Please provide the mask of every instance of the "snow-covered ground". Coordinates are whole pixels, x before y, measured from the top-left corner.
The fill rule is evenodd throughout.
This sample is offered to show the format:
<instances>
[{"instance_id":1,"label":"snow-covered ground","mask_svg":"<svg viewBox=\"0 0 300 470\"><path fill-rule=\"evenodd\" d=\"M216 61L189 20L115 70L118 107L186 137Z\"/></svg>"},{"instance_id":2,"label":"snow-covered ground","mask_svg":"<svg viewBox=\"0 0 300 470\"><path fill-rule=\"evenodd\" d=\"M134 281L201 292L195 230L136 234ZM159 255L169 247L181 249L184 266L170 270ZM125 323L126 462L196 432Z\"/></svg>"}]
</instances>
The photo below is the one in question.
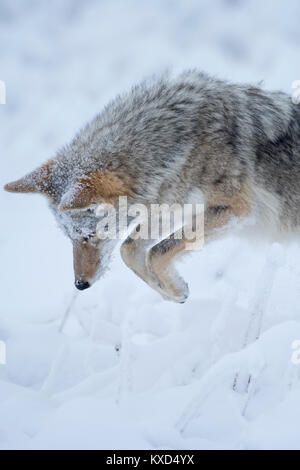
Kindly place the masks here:
<instances>
[{"instance_id":1,"label":"snow-covered ground","mask_svg":"<svg viewBox=\"0 0 300 470\"><path fill-rule=\"evenodd\" d=\"M299 421L300 366L291 361L295 341L300 339L300 246L296 239L281 247L254 243L250 245L237 238L224 239L191 256L178 267L190 284L191 297L184 306L165 302L123 265L117 253L109 274L91 289L74 296L71 243L58 230L43 198L36 196L14 196L1 191L0 196L1 217L0 340L6 343L7 365L0 365L0 449L18 448L221 449L259 449L300 448ZM7 85L7 105L0 105L1 124L0 129L1 185L23 174L48 158L110 99L142 78L169 68L175 72L192 66L231 80L257 82L264 80L267 88L280 88L290 93L292 81L300 79L300 4L298 0L171 0L50 0L0 0L0 77ZM262 334L258 341L243 348L251 315L263 313ZM63 331L59 331L61 321L72 302L70 315Z\"/></svg>"}]
</instances>

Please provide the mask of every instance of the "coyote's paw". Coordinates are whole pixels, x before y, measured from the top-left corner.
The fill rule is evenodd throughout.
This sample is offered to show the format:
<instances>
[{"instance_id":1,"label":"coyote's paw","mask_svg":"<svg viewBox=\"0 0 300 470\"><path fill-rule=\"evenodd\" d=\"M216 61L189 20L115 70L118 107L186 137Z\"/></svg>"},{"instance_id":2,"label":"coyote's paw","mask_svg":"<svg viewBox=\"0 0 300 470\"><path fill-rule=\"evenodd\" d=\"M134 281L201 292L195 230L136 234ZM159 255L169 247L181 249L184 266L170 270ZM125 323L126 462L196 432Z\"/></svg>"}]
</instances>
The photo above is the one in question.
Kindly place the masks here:
<instances>
[{"instance_id":1,"label":"coyote's paw","mask_svg":"<svg viewBox=\"0 0 300 470\"><path fill-rule=\"evenodd\" d=\"M189 290L188 285L178 274L174 269L169 266L165 268L161 262L161 258L149 256L147 261L147 265L150 272L153 280L156 280L150 284L153 288L159 292L165 300L173 301L177 303L184 303L187 299L189 295Z\"/></svg>"},{"instance_id":2,"label":"coyote's paw","mask_svg":"<svg viewBox=\"0 0 300 470\"><path fill-rule=\"evenodd\" d=\"M176 276L175 280L173 277L172 281L167 284L164 284L162 290L162 294L166 300L174 301L174 302L183 304L184 303L185 303L188 298L189 294L189 289L188 285L181 277L177 276Z\"/></svg>"},{"instance_id":3,"label":"coyote's paw","mask_svg":"<svg viewBox=\"0 0 300 470\"><path fill-rule=\"evenodd\" d=\"M183 303L187 300L189 293L188 286L183 279L179 276L175 270L165 263L166 260L162 257L147 255L138 251L135 243L126 242L121 247L121 256L123 260L128 267L166 300L173 301L179 303Z\"/></svg>"}]
</instances>

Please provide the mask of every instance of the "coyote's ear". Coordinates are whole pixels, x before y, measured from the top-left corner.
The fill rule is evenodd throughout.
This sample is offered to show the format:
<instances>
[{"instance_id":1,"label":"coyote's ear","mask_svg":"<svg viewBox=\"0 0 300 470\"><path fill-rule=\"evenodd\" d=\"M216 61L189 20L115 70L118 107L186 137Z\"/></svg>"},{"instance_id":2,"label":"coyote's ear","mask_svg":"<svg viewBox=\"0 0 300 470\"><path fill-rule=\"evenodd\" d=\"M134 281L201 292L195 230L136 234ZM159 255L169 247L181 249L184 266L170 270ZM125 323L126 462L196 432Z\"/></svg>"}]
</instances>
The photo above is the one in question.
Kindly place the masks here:
<instances>
[{"instance_id":1,"label":"coyote's ear","mask_svg":"<svg viewBox=\"0 0 300 470\"><path fill-rule=\"evenodd\" d=\"M78 210L86 208L93 203L104 203L104 202L113 204L119 196L129 196L131 192L130 185L126 178L119 175L116 175L108 171L94 171L83 177L76 179L74 182L62 198L59 207L60 210Z\"/></svg>"},{"instance_id":2,"label":"coyote's ear","mask_svg":"<svg viewBox=\"0 0 300 470\"><path fill-rule=\"evenodd\" d=\"M41 166L17 181L12 182L5 185L4 188L6 191L16 193L34 193L38 192L50 195L51 193L51 176L52 172L53 160L50 160Z\"/></svg>"}]
</instances>

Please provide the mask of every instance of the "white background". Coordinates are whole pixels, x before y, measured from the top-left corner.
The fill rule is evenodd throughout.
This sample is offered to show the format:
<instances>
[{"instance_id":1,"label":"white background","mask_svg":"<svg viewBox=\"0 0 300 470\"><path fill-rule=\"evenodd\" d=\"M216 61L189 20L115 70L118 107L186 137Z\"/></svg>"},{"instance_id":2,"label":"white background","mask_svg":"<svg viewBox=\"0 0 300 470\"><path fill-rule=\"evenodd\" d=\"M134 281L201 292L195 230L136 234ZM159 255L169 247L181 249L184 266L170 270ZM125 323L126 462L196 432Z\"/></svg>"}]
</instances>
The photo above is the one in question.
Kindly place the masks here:
<instances>
[{"instance_id":1,"label":"white background","mask_svg":"<svg viewBox=\"0 0 300 470\"><path fill-rule=\"evenodd\" d=\"M123 266L117 252L110 273L91 289L77 295L63 334L59 332L59 325L74 295L71 244L58 229L42 197L1 193L0 274L0 339L7 344L7 365L0 365L0 448L178 448L221 449L300 448L299 427L300 366L291 364L292 342L300 338L300 257L298 239L270 250L267 245L226 238L189 257L178 267L190 284L191 297L184 306L167 303ZM0 79L7 83L7 105L0 105L0 185L19 177L50 157L112 98L145 77L169 69L174 72L196 67L225 79L255 83L263 80L266 88L291 91L292 82L300 78L300 5L298 0L150 0L39 0L0 0ZM263 315L263 335L255 344L242 349L250 315L261 311ZM243 384L250 373L252 380L247 394L242 387L233 392L233 382L238 370Z\"/></svg>"}]
</instances>

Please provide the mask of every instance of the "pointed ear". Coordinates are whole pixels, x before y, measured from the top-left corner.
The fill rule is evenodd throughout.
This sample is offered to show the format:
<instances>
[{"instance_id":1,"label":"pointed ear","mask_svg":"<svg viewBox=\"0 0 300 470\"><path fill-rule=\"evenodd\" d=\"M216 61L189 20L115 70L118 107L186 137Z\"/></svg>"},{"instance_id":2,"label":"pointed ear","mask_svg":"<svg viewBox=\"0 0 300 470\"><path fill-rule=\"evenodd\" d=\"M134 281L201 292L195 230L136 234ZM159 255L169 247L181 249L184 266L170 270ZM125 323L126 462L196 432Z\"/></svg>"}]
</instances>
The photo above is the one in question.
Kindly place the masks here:
<instances>
[{"instance_id":1,"label":"pointed ear","mask_svg":"<svg viewBox=\"0 0 300 470\"><path fill-rule=\"evenodd\" d=\"M116 200L119 196L128 196L132 193L128 179L123 176L114 174L109 171L96 171L90 173L86 176L76 179L75 181L64 195L61 200L59 207L60 210L78 210L86 208L93 203L105 203L103 202L114 204Z\"/></svg>"},{"instance_id":2,"label":"pointed ear","mask_svg":"<svg viewBox=\"0 0 300 470\"><path fill-rule=\"evenodd\" d=\"M44 164L40 167L20 179L5 185L4 188L6 191L16 193L42 193L50 195L51 193L51 182L52 168L54 161L50 160Z\"/></svg>"}]
</instances>

